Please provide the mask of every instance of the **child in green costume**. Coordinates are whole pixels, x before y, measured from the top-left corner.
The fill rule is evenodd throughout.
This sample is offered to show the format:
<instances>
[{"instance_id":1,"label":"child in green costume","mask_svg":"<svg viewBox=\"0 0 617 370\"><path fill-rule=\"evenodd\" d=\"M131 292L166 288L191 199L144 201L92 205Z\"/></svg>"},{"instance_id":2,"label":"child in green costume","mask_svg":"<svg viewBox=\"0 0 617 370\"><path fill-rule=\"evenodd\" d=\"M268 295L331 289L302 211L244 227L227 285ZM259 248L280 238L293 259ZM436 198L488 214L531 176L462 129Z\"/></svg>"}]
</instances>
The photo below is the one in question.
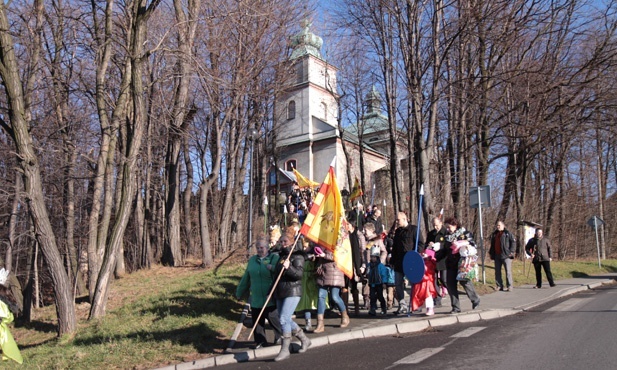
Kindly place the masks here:
<instances>
[{"instance_id":1,"label":"child in green costume","mask_svg":"<svg viewBox=\"0 0 617 370\"><path fill-rule=\"evenodd\" d=\"M5 286L8 278L9 272L3 268L0 271L0 347L2 351L2 360L5 361L9 359L13 360L19 364L23 364L23 359L15 341L7 325L14 321L14 314L17 314L18 310L17 305L9 288Z\"/></svg>"}]
</instances>

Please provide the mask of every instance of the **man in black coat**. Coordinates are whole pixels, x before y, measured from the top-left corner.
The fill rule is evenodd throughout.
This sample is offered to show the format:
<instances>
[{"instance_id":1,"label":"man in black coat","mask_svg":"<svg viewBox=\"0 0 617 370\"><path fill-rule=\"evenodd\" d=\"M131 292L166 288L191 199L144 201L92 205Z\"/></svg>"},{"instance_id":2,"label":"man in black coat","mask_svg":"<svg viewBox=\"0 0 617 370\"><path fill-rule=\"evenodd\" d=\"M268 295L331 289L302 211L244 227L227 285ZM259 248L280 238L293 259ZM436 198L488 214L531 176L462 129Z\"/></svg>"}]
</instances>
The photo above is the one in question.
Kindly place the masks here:
<instances>
[{"instance_id":1,"label":"man in black coat","mask_svg":"<svg viewBox=\"0 0 617 370\"><path fill-rule=\"evenodd\" d=\"M496 223L496 229L491 236L491 245L489 251L490 258L495 261L495 279L497 287L501 291L510 291L513 289L512 262L515 256L516 244L514 236L506 229L503 221L499 220ZM505 268L507 285L504 287L502 276L502 266Z\"/></svg>"},{"instance_id":2,"label":"man in black coat","mask_svg":"<svg viewBox=\"0 0 617 370\"><path fill-rule=\"evenodd\" d=\"M405 300L405 290L403 264L403 260L407 252L414 250L416 242L417 232L417 226L409 224L406 214L403 212L398 212L396 222L397 227L394 234L390 262L395 272L395 296L399 303L399 307L395 314L406 314L408 311L407 304ZM424 244L420 236L418 240L418 253L424 252Z\"/></svg>"}]
</instances>

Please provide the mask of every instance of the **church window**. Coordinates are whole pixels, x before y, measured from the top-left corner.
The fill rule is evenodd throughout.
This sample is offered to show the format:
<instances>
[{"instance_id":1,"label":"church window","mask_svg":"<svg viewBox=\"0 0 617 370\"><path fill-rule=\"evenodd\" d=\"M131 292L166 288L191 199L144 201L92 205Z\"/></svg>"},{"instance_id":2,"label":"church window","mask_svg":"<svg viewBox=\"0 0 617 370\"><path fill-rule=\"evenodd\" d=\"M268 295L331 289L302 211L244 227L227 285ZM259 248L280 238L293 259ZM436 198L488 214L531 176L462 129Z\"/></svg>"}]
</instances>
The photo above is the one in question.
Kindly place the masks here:
<instances>
[{"instance_id":1,"label":"church window","mask_svg":"<svg viewBox=\"0 0 617 370\"><path fill-rule=\"evenodd\" d=\"M294 168L297 168L296 161L295 159L291 159L291 160L286 161L285 167L286 171L293 171Z\"/></svg>"},{"instance_id":2,"label":"church window","mask_svg":"<svg viewBox=\"0 0 617 370\"><path fill-rule=\"evenodd\" d=\"M288 103L287 112L287 119L290 120L295 119L296 113L296 104L293 100Z\"/></svg>"}]
</instances>

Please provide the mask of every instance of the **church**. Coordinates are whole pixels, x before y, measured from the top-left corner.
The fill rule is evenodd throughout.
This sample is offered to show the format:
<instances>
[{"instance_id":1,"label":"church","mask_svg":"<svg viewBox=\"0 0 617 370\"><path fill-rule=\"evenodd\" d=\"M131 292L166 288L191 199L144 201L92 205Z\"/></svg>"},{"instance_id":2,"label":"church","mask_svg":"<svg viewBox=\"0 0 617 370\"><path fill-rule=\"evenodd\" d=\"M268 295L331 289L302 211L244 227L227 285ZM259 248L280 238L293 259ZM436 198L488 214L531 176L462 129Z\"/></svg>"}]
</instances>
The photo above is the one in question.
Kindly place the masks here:
<instances>
[{"instance_id":1,"label":"church","mask_svg":"<svg viewBox=\"0 0 617 370\"><path fill-rule=\"evenodd\" d=\"M309 180L321 183L324 179L332 161L336 157L335 171L340 189L349 191L356 177L360 178L360 145L362 145L365 181L364 193L366 202L370 202L372 186L380 190L375 197L375 204L381 204L383 199L388 195L390 187L387 172L389 168L389 142L388 119L381 111L381 97L374 87L365 96L365 113L362 117L360 124L352 124L342 130L339 124L339 97L337 93L337 68L323 59L321 53L322 39L311 32L309 22L305 21L302 30L291 39L292 51L289 62L292 63L293 79L288 89L276 100L274 110L274 123L276 139L275 150L275 162L268 172L268 185L271 191L276 187L283 197L291 191L291 186L296 179L293 173L294 168ZM362 143L358 137L358 126L362 127ZM403 155L404 146L397 149Z\"/></svg>"}]
</instances>

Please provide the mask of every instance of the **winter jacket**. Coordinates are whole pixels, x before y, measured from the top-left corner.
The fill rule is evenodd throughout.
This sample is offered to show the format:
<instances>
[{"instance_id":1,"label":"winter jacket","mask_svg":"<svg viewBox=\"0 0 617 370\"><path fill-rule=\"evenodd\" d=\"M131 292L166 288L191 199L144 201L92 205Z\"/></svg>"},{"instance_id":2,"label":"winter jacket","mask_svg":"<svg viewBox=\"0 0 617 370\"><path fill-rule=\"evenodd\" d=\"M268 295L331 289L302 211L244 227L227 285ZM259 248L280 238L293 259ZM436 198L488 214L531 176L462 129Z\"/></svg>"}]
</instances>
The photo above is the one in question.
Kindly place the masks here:
<instances>
[{"instance_id":1,"label":"winter jacket","mask_svg":"<svg viewBox=\"0 0 617 370\"><path fill-rule=\"evenodd\" d=\"M334 257L332 252L326 249L325 253L325 257L321 257L317 259L317 268L318 272L321 268L322 274L317 274L316 280L317 284L321 287L345 287L345 276L343 272L336 266L336 262L334 262Z\"/></svg>"},{"instance_id":2,"label":"winter jacket","mask_svg":"<svg viewBox=\"0 0 617 370\"><path fill-rule=\"evenodd\" d=\"M491 246L489 250L489 255L492 260L495 260L495 258L499 258L502 260L510 258L514 258L516 250L516 242L514 236L508 230L504 229L501 233L500 243L501 249L501 254L498 256L495 255L495 249L496 239L499 234L498 230L494 231L491 236Z\"/></svg>"},{"instance_id":3,"label":"winter jacket","mask_svg":"<svg viewBox=\"0 0 617 370\"><path fill-rule=\"evenodd\" d=\"M446 269L450 271L455 271L452 273L456 274L458 270L458 264L461 257L459 253L452 253L451 246L453 241L458 240L467 240L471 246L476 247L475 240L474 242L472 233L461 227L452 234L447 234L445 245L439 250L435 252L435 257L437 261L442 261L440 260L445 259Z\"/></svg>"},{"instance_id":4,"label":"winter jacket","mask_svg":"<svg viewBox=\"0 0 617 370\"><path fill-rule=\"evenodd\" d=\"M533 256L532 262L536 263L537 262L549 261L552 257L551 250L552 245L549 239L545 237L539 239L536 237L532 237L528 242L524 250L529 254Z\"/></svg>"},{"instance_id":5,"label":"winter jacket","mask_svg":"<svg viewBox=\"0 0 617 370\"><path fill-rule=\"evenodd\" d=\"M289 268L283 272L275 291L275 298L280 299L291 297L302 297L302 280L306 256L304 252L300 251L294 251L291 255ZM283 263L289 252L284 249L281 253L279 262L277 265L276 272L277 276L283 268Z\"/></svg>"},{"instance_id":6,"label":"winter jacket","mask_svg":"<svg viewBox=\"0 0 617 370\"><path fill-rule=\"evenodd\" d=\"M406 227L400 227L395 230L392 247L390 263L396 272L403 273L403 260L406 252L414 250L417 232L417 229L415 225L408 224ZM421 253L424 249L424 244L420 236L418 240L418 253Z\"/></svg>"},{"instance_id":7,"label":"winter jacket","mask_svg":"<svg viewBox=\"0 0 617 370\"><path fill-rule=\"evenodd\" d=\"M262 308L269 294L275 278L274 272L280 256L276 254L270 254L262 258L256 255L252 256L249 260L246 269L236 290L236 297L239 299L248 292L250 292L251 300L251 307L256 308ZM271 299L267 306L272 306L274 303ZM266 267L271 264L271 271Z\"/></svg>"},{"instance_id":8,"label":"winter jacket","mask_svg":"<svg viewBox=\"0 0 617 370\"><path fill-rule=\"evenodd\" d=\"M432 229L427 235L426 246L428 246L430 242L436 243L440 243L440 249L445 247L446 228L442 226L443 227L439 230ZM437 262L436 270L440 271L446 269L445 263L445 259Z\"/></svg>"},{"instance_id":9,"label":"winter jacket","mask_svg":"<svg viewBox=\"0 0 617 370\"><path fill-rule=\"evenodd\" d=\"M368 283L371 287L376 287L386 283L388 279L388 273L386 267L379 261L375 262L370 262L367 273Z\"/></svg>"}]
</instances>

